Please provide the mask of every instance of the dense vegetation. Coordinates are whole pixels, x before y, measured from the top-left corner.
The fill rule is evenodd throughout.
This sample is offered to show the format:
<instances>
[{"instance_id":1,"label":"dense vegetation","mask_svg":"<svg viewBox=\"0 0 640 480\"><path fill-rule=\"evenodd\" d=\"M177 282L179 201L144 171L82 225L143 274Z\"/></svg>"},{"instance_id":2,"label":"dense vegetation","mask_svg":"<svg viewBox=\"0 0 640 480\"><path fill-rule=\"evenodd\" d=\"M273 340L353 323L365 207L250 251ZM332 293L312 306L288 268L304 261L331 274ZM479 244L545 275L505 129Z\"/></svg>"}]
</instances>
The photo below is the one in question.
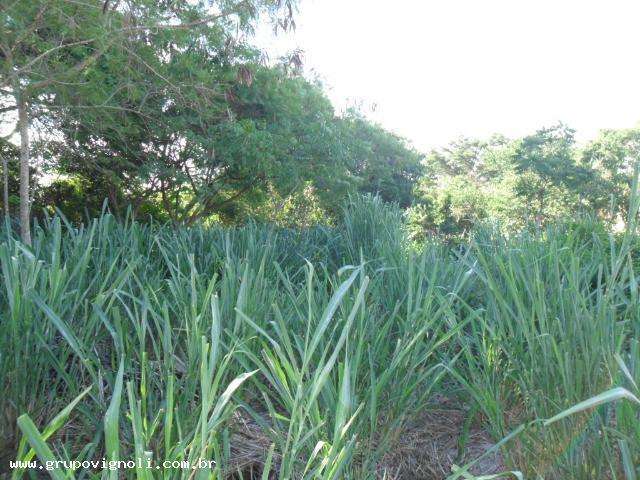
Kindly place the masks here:
<instances>
[{"instance_id":1,"label":"dense vegetation","mask_svg":"<svg viewBox=\"0 0 640 480\"><path fill-rule=\"evenodd\" d=\"M442 479L499 477L559 479L636 479L640 473L640 330L637 173L640 154L640 129L606 130L586 145L577 145L571 128L561 123L519 138L460 139L424 155L353 108L336 113L320 82L305 77L301 52L270 60L250 36L258 22L271 22L278 31L295 26L295 2L287 0L158 1L154 0L0 0L0 126L9 131L0 141L3 181L0 262L0 475L35 478L44 472L59 480L74 478ZM38 466L57 460L99 462L74 469L62 464L44 471L10 466L9 462L38 460ZM165 461L189 461L191 466L200 459L214 462L203 469L155 468ZM109 469L101 461L145 460L134 468Z\"/></svg>"},{"instance_id":2,"label":"dense vegetation","mask_svg":"<svg viewBox=\"0 0 640 480\"><path fill-rule=\"evenodd\" d=\"M497 456L491 451L471 471L492 474L503 468L522 471L527 478L625 478L633 478L640 452L637 387L640 377L639 314L636 236L607 237L594 234L589 224L564 225L507 238L494 231L480 233L463 249L430 242L417 252L407 241L400 211L372 198L349 202L338 226L291 230L253 223L237 228L171 227L103 216L78 229L57 216L36 229L32 250L5 232L0 248L3 283L0 300L3 323L1 343L3 457L32 458L31 445L42 459L214 459L214 471L198 470L198 475L268 478L445 478L453 465L469 463L510 432L516 431ZM546 425L541 421L615 386L608 399L627 398L583 411ZM150 478L156 471L136 469L120 472L127 477ZM192 470L166 469L163 477L192 478ZM442 429L455 435L440 446ZM100 467L82 473L100 477ZM72 475L61 467L56 478Z\"/></svg>"},{"instance_id":3,"label":"dense vegetation","mask_svg":"<svg viewBox=\"0 0 640 480\"><path fill-rule=\"evenodd\" d=\"M499 221L502 229L514 231L531 222L541 224L581 212L594 213L611 227L625 218L633 166L640 151L640 129L605 131L587 145L577 146L572 129L562 124L544 128L523 138L458 139L445 148L422 155L401 138L368 121L358 110L335 112L320 83L304 78L301 52L266 62L265 52L251 42L250 34L259 19L270 19L278 29L291 28L295 5L281 0L194 2L163 2L132 0L126 2L57 0L51 1L13 2L0 8L0 110L7 135L0 143L6 193L1 196L2 208L26 230L30 212L38 218L59 208L74 223L99 215L106 198L111 212L122 219L130 208L137 217L190 225L196 222L238 224L252 217L287 225L330 224L338 219L341 203L352 193L373 193L406 209L416 241L437 233L449 238L467 235L478 223Z\"/></svg>"},{"instance_id":4,"label":"dense vegetation","mask_svg":"<svg viewBox=\"0 0 640 480\"><path fill-rule=\"evenodd\" d=\"M113 213L121 218L130 207L141 219L150 217L185 224L203 221L240 222L250 215L305 224L309 211L294 215L282 211L302 202L318 204L310 213L323 219L337 211L341 201L351 192L378 192L385 198L409 206L414 183L418 177L420 156L402 139L369 122L355 110L337 114L318 83L306 80L301 74L301 53L295 52L280 61L264 62L264 52L251 44L249 35L258 18L271 18L280 29L291 26L292 5L279 0L199 2L146 2L62 1L15 2L0 9L0 109L7 125L15 125L15 146L9 142L14 129L1 145L8 194L3 200L5 211L20 219L26 244L29 210L38 216L57 207L74 221L81 221L85 212L98 215L106 198Z\"/></svg>"},{"instance_id":5,"label":"dense vegetation","mask_svg":"<svg viewBox=\"0 0 640 480\"><path fill-rule=\"evenodd\" d=\"M414 236L423 237L431 232L457 236L472 230L476 225L488 222L499 223L504 231L518 230L528 223L535 223L539 225L586 213L597 216L610 227L626 219L633 169L640 155L640 129L602 131L598 137L584 146L576 146L574 131L560 123L520 139L510 140L498 135L486 140L461 138L443 149L434 151L426 157L423 175L415 191L416 201L409 214L414 226Z\"/></svg>"}]
</instances>

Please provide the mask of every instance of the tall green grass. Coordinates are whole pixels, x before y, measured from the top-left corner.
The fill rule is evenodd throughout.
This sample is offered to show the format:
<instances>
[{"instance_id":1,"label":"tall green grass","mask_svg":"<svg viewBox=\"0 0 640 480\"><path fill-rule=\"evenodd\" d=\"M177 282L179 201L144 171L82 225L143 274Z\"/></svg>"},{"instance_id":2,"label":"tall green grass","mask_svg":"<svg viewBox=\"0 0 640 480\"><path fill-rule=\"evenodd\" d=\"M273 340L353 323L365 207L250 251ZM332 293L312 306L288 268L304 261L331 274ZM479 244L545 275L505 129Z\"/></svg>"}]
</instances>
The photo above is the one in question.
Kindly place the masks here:
<instances>
[{"instance_id":1,"label":"tall green grass","mask_svg":"<svg viewBox=\"0 0 640 480\"><path fill-rule=\"evenodd\" d=\"M336 479L396 478L399 471L381 460L388 452L402 447L406 425L446 398L460 403L469 411L467 425L479 425L498 442L507 467L529 478L637 478L640 453L639 409L630 401L591 403L552 422L538 423L616 386L637 397L640 380L640 311L634 261L636 240L632 231L621 240L584 235L584 230L556 228L511 238L479 233L465 248L452 248L434 241L417 251L406 241L400 212L374 198L352 198L337 226L299 230L252 224L236 228L183 228L116 220L107 214L78 228L57 216L35 229L32 249L24 246L5 228L0 245L0 370L4 391L0 399L1 459L5 470L10 459L75 460L212 461L205 469L67 469L63 466L48 473L57 478L301 478ZM34 471L15 469L6 473L15 478L34 475ZM470 476L463 467L452 475Z\"/></svg>"}]
</instances>

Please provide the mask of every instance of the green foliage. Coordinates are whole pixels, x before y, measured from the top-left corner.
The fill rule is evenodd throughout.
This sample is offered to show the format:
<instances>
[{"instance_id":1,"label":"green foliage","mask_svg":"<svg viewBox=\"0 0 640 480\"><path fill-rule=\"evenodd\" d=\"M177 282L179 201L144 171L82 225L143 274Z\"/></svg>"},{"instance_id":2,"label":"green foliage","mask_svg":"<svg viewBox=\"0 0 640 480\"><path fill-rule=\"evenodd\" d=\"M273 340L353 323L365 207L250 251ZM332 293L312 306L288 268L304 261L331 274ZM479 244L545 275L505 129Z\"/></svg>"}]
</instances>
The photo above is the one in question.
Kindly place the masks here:
<instances>
[{"instance_id":1,"label":"green foliage","mask_svg":"<svg viewBox=\"0 0 640 480\"><path fill-rule=\"evenodd\" d=\"M536 134L525 137L518 142L515 153L516 172L520 174L515 188L516 194L522 198L526 212L539 223L548 218L558 218L567 211L575 211L579 204L579 190L591 182L595 172L577 164L574 149L574 131L561 124L556 126L539 130Z\"/></svg>"},{"instance_id":2,"label":"green foliage","mask_svg":"<svg viewBox=\"0 0 640 480\"><path fill-rule=\"evenodd\" d=\"M618 227L627 216L633 168L638 161L638 137L637 130L603 131L598 138L581 149L576 146L573 131L564 125L560 124L513 141L497 135L486 141L461 138L443 149L433 151L425 160L425 173L416 187L417 201L407 213L414 238L419 239L432 235L460 238L487 222L498 225L505 232L517 232L530 225L541 227L551 222L563 221L587 214L598 217L611 227Z\"/></svg>"},{"instance_id":3,"label":"green foliage","mask_svg":"<svg viewBox=\"0 0 640 480\"><path fill-rule=\"evenodd\" d=\"M116 456L122 459L215 460L210 475L268 476L261 467L269 463L274 478L369 478L396 473L383 459L398 447L408 423L446 397L458 399L483 414L476 418L498 440L521 424L531 425L508 436L501 445L507 467L532 477L584 479L631 475L640 456L637 411L631 404L601 402L637 390L640 360L637 279L630 260L635 248L633 229L619 241L592 222L549 228L507 238L495 231L479 231L463 249L452 249L433 241L414 251L404 231L401 211L377 198L352 197L334 227L292 229L249 223L242 227L177 227L117 220L108 213L80 228L55 215L34 230L33 249L23 246L10 232L1 231L0 367L5 393L0 399L3 457L77 460ZM88 476L188 478L193 472L176 469L103 471L99 467L81 472ZM254 442L262 447L246 450Z\"/></svg>"},{"instance_id":4,"label":"green foliage","mask_svg":"<svg viewBox=\"0 0 640 480\"><path fill-rule=\"evenodd\" d=\"M201 68L207 78L224 77L218 88L225 94L213 104L182 105L183 97L172 97L168 108L166 93L162 93L154 107L151 99L146 100L145 113L128 112L113 119L118 128L102 119L100 124L84 126L85 116L76 119L68 116L61 128L68 136L56 146L59 162L54 168L89 179L97 178L107 191L111 206L117 210L130 203L136 211L145 200L154 200L173 221L190 223L214 215L222 221L239 221L255 210L263 211L273 195L284 198L299 194L302 185L310 185L324 210L335 215L347 194L356 190L378 193L387 201L397 201L406 206L412 202L412 186L420 171L419 156L400 139L358 117L341 118L336 116L330 103L320 87L298 76L291 76L282 68L268 68L252 63L220 68L211 58L201 66L191 65L188 70L192 76ZM127 130L118 134L121 125Z\"/></svg>"},{"instance_id":5,"label":"green foliage","mask_svg":"<svg viewBox=\"0 0 640 480\"><path fill-rule=\"evenodd\" d=\"M600 173L597 184L593 185L588 193L592 203L606 213L610 220L616 221L618 215L624 219L627 215L627 208L629 204L631 180L635 165L637 165L640 158L640 130L636 129L610 130L604 130L580 152L580 163L588 168L592 168Z\"/></svg>"},{"instance_id":6,"label":"green foliage","mask_svg":"<svg viewBox=\"0 0 640 480\"><path fill-rule=\"evenodd\" d=\"M349 111L342 122L344 141L342 148L349 159L349 170L356 178L359 191L379 196L384 201L397 203L403 208L407 208L412 204L414 199L413 192L414 186L422 174L421 162L422 156L412 148L408 146L405 140L368 121L355 111Z\"/></svg>"},{"instance_id":7,"label":"green foliage","mask_svg":"<svg viewBox=\"0 0 640 480\"><path fill-rule=\"evenodd\" d=\"M276 192L275 189L269 189L267 201L259 204L251 213L251 216L267 222L273 223L279 226L294 228L307 228L328 223L328 215L314 187L310 182L306 182L301 189L295 191L284 197Z\"/></svg>"},{"instance_id":8,"label":"green foliage","mask_svg":"<svg viewBox=\"0 0 640 480\"><path fill-rule=\"evenodd\" d=\"M94 214L107 198L110 208L121 217L130 207L135 214L160 213L159 218L187 224L204 219L235 223L263 205L272 192L284 199L300 191L300 185L310 184L326 212L337 214L341 201L352 191L379 193L385 200L408 206L412 201L412 184L419 176L419 155L400 139L354 113L339 118L320 86L301 77L298 57L284 65L265 66L262 62L263 53L237 32L249 34L258 19L270 15L280 28L292 27L293 3L273 0L188 2L177 5L140 0L122 4L106 1L74 2L59 0L52 2L15 2L2 11L3 28L0 43L2 102L14 109L21 98L27 102L31 123L48 132L42 143L32 146L33 154L44 158L48 174L72 177L75 186L63 185L69 195L85 197L87 210ZM35 195L49 208L67 208L59 202L63 186L61 182Z\"/></svg>"},{"instance_id":9,"label":"green foliage","mask_svg":"<svg viewBox=\"0 0 640 480\"><path fill-rule=\"evenodd\" d=\"M512 230L523 224L516 209L517 203L514 185L516 178L513 162L515 145L503 137L495 136L485 142L464 138L455 141L444 149L431 152L425 160L425 174L416 188L418 201L407 213L413 237L418 240L422 239L427 235L442 235L449 238L464 236L485 221L499 222L508 229Z\"/></svg>"}]
</instances>

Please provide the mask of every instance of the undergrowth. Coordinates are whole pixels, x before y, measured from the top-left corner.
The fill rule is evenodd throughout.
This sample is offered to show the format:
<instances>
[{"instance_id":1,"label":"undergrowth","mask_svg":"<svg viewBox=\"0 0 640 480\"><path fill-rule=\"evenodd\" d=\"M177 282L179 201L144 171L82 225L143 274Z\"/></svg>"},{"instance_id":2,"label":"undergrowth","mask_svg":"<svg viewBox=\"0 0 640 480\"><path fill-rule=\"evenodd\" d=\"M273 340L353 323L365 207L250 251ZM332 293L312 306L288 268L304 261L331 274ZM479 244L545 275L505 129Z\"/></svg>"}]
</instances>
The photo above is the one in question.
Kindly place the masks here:
<instances>
[{"instance_id":1,"label":"undergrowth","mask_svg":"<svg viewBox=\"0 0 640 480\"><path fill-rule=\"evenodd\" d=\"M0 375L4 384L0 402L0 456L6 477L34 476L43 472L9 467L12 460L145 460L132 469L58 467L46 472L56 478L242 478L319 479L416 478L385 459L403 447L407 431L424 413L454 401L465 418L457 439L459 453L448 468L453 479L482 474L468 455L474 431L481 429L493 440L500 467L519 477L554 479L637 478L640 455L640 424L636 402L640 380L640 309L634 257L637 253L634 221L622 239L560 226L507 238L495 232L478 232L465 246L451 247L434 240L417 249L406 241L400 212L376 199L352 199L336 226L286 230L256 223L236 228L177 228L128 220L119 222L108 213L82 226L69 225L63 217L51 217L35 230L32 249L26 247L5 227L0 245ZM212 460L207 469L155 468L162 461L189 461L191 466L201 459Z\"/></svg>"}]
</instances>

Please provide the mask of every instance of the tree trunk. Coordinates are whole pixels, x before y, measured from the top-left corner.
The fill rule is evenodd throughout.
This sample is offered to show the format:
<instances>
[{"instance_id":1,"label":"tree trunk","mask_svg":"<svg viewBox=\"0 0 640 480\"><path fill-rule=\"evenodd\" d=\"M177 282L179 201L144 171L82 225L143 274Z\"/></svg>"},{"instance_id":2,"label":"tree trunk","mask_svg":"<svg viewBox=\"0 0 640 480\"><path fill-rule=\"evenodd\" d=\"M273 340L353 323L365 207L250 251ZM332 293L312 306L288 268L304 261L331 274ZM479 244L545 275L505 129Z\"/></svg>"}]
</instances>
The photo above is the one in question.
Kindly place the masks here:
<instances>
[{"instance_id":1,"label":"tree trunk","mask_svg":"<svg viewBox=\"0 0 640 480\"><path fill-rule=\"evenodd\" d=\"M3 177L3 208L5 217L9 218L9 209L8 178L8 163L6 155L2 155Z\"/></svg>"},{"instance_id":2,"label":"tree trunk","mask_svg":"<svg viewBox=\"0 0 640 480\"><path fill-rule=\"evenodd\" d=\"M31 246L30 215L30 198L29 175L30 160L29 143L29 121L28 117L27 104L22 95L18 95L17 101L18 109L18 118L21 143L20 148L20 160L19 209L20 231L22 241L27 245Z\"/></svg>"}]
</instances>

